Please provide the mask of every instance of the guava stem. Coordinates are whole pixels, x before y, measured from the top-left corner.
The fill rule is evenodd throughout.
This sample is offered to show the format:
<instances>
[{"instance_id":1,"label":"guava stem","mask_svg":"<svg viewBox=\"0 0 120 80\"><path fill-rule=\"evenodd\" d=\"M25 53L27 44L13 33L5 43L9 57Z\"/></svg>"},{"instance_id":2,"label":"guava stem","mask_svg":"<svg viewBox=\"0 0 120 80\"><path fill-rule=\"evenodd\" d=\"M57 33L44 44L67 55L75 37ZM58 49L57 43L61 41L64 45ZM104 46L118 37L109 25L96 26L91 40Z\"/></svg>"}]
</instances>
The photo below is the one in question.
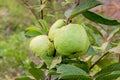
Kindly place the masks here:
<instances>
[{"instance_id":1,"label":"guava stem","mask_svg":"<svg viewBox=\"0 0 120 80\"><path fill-rule=\"evenodd\" d=\"M98 58L90 67L89 70L91 70L101 59L109 53L108 51L101 54L104 54Z\"/></svg>"}]
</instances>

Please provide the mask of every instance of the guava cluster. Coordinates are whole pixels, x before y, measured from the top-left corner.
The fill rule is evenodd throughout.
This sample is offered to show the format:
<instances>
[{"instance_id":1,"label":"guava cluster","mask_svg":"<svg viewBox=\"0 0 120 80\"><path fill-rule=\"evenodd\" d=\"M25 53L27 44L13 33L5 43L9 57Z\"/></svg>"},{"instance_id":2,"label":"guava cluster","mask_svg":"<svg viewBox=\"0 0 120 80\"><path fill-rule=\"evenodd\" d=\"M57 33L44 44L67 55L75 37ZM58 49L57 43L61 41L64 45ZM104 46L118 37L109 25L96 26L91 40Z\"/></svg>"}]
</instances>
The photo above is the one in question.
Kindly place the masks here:
<instances>
[{"instance_id":1,"label":"guava cluster","mask_svg":"<svg viewBox=\"0 0 120 80\"><path fill-rule=\"evenodd\" d=\"M83 26L79 24L73 24L71 23L66 25L66 22L62 19L60 19L56 21L50 28L48 35L40 35L33 38L30 43L30 49L35 55L40 57L41 59L45 57L47 58L48 57L52 57L56 55L65 56L74 58L75 57L79 57L85 53L87 51L90 44L89 39L87 35L87 33Z\"/></svg>"}]
</instances>

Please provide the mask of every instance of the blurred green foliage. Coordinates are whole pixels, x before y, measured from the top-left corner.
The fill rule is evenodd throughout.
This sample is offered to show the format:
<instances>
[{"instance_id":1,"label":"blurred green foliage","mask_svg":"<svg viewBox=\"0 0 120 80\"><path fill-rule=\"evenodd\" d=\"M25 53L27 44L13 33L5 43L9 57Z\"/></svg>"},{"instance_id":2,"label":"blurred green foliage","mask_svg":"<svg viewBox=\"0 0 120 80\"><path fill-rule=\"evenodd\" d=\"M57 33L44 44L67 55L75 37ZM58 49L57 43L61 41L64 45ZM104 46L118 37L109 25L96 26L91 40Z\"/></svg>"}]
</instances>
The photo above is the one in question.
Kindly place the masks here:
<instances>
[{"instance_id":1,"label":"blurred green foliage","mask_svg":"<svg viewBox=\"0 0 120 80\"><path fill-rule=\"evenodd\" d=\"M40 27L40 26L35 18L35 17L27 7L23 4L21 0L0 0L0 80L11 80L16 77L23 75L24 76L26 72L26 68L27 70L29 68L30 58L31 55L28 53L30 53L29 48L29 39L25 37L25 30L27 27L34 26ZM44 19L47 21L48 25L48 26L59 18L62 18L66 16L63 16L64 8L65 5L70 5L68 4L63 4L65 3L60 4L54 0L51 2L53 3L48 3L47 6L44 11ZM33 6L35 11L36 11L38 15L40 11L40 7L36 5L38 5L38 0L29 0L28 3L32 6ZM60 6L62 7L59 7Z\"/></svg>"},{"instance_id":2,"label":"blurred green foliage","mask_svg":"<svg viewBox=\"0 0 120 80\"><path fill-rule=\"evenodd\" d=\"M29 66L30 61L28 53L29 53L29 49L28 45L29 41L24 35L25 35L24 32L25 28L36 23L36 21L34 17L30 12L21 2L22 1L16 0L0 0L0 80L10 80L15 77L21 74L21 75L25 73L24 72Z\"/></svg>"}]
</instances>

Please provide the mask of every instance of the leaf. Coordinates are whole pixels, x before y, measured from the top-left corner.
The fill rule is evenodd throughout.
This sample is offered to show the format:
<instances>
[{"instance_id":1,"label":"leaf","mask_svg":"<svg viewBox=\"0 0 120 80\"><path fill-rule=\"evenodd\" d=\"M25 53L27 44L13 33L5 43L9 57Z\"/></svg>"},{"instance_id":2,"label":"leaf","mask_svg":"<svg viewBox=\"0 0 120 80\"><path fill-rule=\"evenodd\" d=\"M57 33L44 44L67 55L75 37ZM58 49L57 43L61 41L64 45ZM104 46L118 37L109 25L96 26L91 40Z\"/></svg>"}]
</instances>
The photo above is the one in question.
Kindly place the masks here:
<instances>
[{"instance_id":1,"label":"leaf","mask_svg":"<svg viewBox=\"0 0 120 80\"><path fill-rule=\"evenodd\" d=\"M37 65L35 63L31 62L30 66L32 67L29 69L29 73L31 73L33 77L37 80L44 80L45 78L44 72L39 68L37 68Z\"/></svg>"},{"instance_id":2,"label":"leaf","mask_svg":"<svg viewBox=\"0 0 120 80\"><path fill-rule=\"evenodd\" d=\"M26 27L25 35L29 37L34 37L42 34L42 33L38 28L34 27L28 27L27 29Z\"/></svg>"},{"instance_id":3,"label":"leaf","mask_svg":"<svg viewBox=\"0 0 120 80\"><path fill-rule=\"evenodd\" d=\"M98 23L108 25L119 25L120 23L120 22L119 22L116 20L111 20L103 17L93 12L89 11L86 11L82 13L83 16L92 21L96 23Z\"/></svg>"},{"instance_id":4,"label":"leaf","mask_svg":"<svg viewBox=\"0 0 120 80\"><path fill-rule=\"evenodd\" d=\"M68 64L64 65L66 64L63 64L57 68L57 73L61 73L60 74L59 78L62 79L75 79L88 80L92 80L85 71L75 66L73 66Z\"/></svg>"},{"instance_id":5,"label":"leaf","mask_svg":"<svg viewBox=\"0 0 120 80\"><path fill-rule=\"evenodd\" d=\"M103 36L103 34L94 26L90 24L86 24L86 26L90 28L90 30L91 28L93 32L100 35L102 38Z\"/></svg>"},{"instance_id":6,"label":"leaf","mask_svg":"<svg viewBox=\"0 0 120 80\"><path fill-rule=\"evenodd\" d=\"M109 66L105 67L95 74L96 79L97 77L101 77L109 74L115 71L120 71L120 63L115 63Z\"/></svg>"},{"instance_id":7,"label":"leaf","mask_svg":"<svg viewBox=\"0 0 120 80\"><path fill-rule=\"evenodd\" d=\"M120 78L120 71L115 71L107 75L98 77L94 80L116 80L119 76Z\"/></svg>"},{"instance_id":8,"label":"leaf","mask_svg":"<svg viewBox=\"0 0 120 80\"><path fill-rule=\"evenodd\" d=\"M102 44L102 41L100 40L99 36L94 33L92 29L82 24L86 29L88 34L92 39L94 44L95 44L99 46L103 45Z\"/></svg>"},{"instance_id":9,"label":"leaf","mask_svg":"<svg viewBox=\"0 0 120 80\"><path fill-rule=\"evenodd\" d=\"M79 61L72 63L72 65L77 67L83 70L88 73L89 73L89 67L87 63L82 61Z\"/></svg>"},{"instance_id":10,"label":"leaf","mask_svg":"<svg viewBox=\"0 0 120 80\"><path fill-rule=\"evenodd\" d=\"M32 8L37 12L40 13L42 9L43 10L46 6L46 4L42 4L41 6L36 6Z\"/></svg>"},{"instance_id":11,"label":"leaf","mask_svg":"<svg viewBox=\"0 0 120 80\"><path fill-rule=\"evenodd\" d=\"M98 55L99 54L97 50L95 50L91 45L88 50L87 55Z\"/></svg>"},{"instance_id":12,"label":"leaf","mask_svg":"<svg viewBox=\"0 0 120 80\"><path fill-rule=\"evenodd\" d=\"M66 59L65 58L62 62L62 64L67 64L75 66L87 72L88 74L89 70L89 67L87 63L87 62L82 61L78 60Z\"/></svg>"},{"instance_id":13,"label":"leaf","mask_svg":"<svg viewBox=\"0 0 120 80\"><path fill-rule=\"evenodd\" d=\"M101 4L99 1L95 0L83 0L85 1L81 2L78 6L74 8L70 16L70 18L73 18L83 12L88 10L89 9L90 9Z\"/></svg>"},{"instance_id":14,"label":"leaf","mask_svg":"<svg viewBox=\"0 0 120 80\"><path fill-rule=\"evenodd\" d=\"M48 74L50 75L54 75L58 73L56 73L56 68L51 68L53 69L48 70Z\"/></svg>"},{"instance_id":15,"label":"leaf","mask_svg":"<svg viewBox=\"0 0 120 80\"><path fill-rule=\"evenodd\" d=\"M49 29L49 27L46 21L42 19L40 20L39 21L41 25L42 29L42 31L45 33L47 33Z\"/></svg>"},{"instance_id":16,"label":"leaf","mask_svg":"<svg viewBox=\"0 0 120 80\"><path fill-rule=\"evenodd\" d=\"M115 53L120 54L120 42L117 46L109 50L109 52L111 52Z\"/></svg>"},{"instance_id":17,"label":"leaf","mask_svg":"<svg viewBox=\"0 0 120 80\"><path fill-rule=\"evenodd\" d=\"M62 57L61 56L57 56L53 58L55 59L52 60L51 66L50 64L50 69L55 67L57 64L61 63L62 59Z\"/></svg>"},{"instance_id":18,"label":"leaf","mask_svg":"<svg viewBox=\"0 0 120 80\"><path fill-rule=\"evenodd\" d=\"M69 18L72 12L72 10L68 9L70 10L65 11L65 17L68 18Z\"/></svg>"},{"instance_id":19,"label":"leaf","mask_svg":"<svg viewBox=\"0 0 120 80\"><path fill-rule=\"evenodd\" d=\"M39 79L44 80L44 75L43 71L38 68L30 68L29 71L29 73L31 73L33 77L37 80L41 80Z\"/></svg>"},{"instance_id":20,"label":"leaf","mask_svg":"<svg viewBox=\"0 0 120 80\"><path fill-rule=\"evenodd\" d=\"M112 29L111 33L110 31L108 38L106 39L109 40L119 32L120 32L120 28L119 27L115 27L116 28Z\"/></svg>"},{"instance_id":21,"label":"leaf","mask_svg":"<svg viewBox=\"0 0 120 80\"><path fill-rule=\"evenodd\" d=\"M14 80L35 80L28 77L20 77L22 78L17 78Z\"/></svg>"}]
</instances>

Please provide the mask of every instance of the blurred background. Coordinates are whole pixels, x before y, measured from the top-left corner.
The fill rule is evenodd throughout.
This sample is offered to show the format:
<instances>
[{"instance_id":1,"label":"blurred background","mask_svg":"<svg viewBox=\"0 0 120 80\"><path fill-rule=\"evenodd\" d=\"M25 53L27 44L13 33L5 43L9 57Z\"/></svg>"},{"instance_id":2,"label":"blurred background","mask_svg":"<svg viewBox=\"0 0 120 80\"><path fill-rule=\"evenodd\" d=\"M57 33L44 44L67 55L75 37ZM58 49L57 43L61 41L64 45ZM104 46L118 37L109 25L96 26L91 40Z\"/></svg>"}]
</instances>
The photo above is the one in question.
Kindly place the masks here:
<instances>
[{"instance_id":1,"label":"blurred background","mask_svg":"<svg viewBox=\"0 0 120 80\"><path fill-rule=\"evenodd\" d=\"M31 61L35 59L34 58L33 55L29 54L31 53L29 50L29 40L31 39L25 36L25 29L30 26L36 26L38 25L37 21L34 16L28 8L23 4L21 0L0 0L0 80L12 80L17 77L26 75L27 74L27 70L29 67ZM106 16L110 18L120 20L120 0L99 0L104 3L102 6L99 6L91 10L101 13ZM69 4L68 6L64 8L64 0L52 0L51 3L48 4L48 8L45 10L48 11L45 16L46 21L50 23L47 23L50 25L56 20L60 18L64 18L63 13L67 8L70 8ZM37 0L25 0L30 2L28 2L31 6L34 5L38 5L38 4ZM35 10L39 12L37 7ZM36 62L37 62L36 58L35 61ZM38 62L39 64L39 61Z\"/></svg>"}]
</instances>

